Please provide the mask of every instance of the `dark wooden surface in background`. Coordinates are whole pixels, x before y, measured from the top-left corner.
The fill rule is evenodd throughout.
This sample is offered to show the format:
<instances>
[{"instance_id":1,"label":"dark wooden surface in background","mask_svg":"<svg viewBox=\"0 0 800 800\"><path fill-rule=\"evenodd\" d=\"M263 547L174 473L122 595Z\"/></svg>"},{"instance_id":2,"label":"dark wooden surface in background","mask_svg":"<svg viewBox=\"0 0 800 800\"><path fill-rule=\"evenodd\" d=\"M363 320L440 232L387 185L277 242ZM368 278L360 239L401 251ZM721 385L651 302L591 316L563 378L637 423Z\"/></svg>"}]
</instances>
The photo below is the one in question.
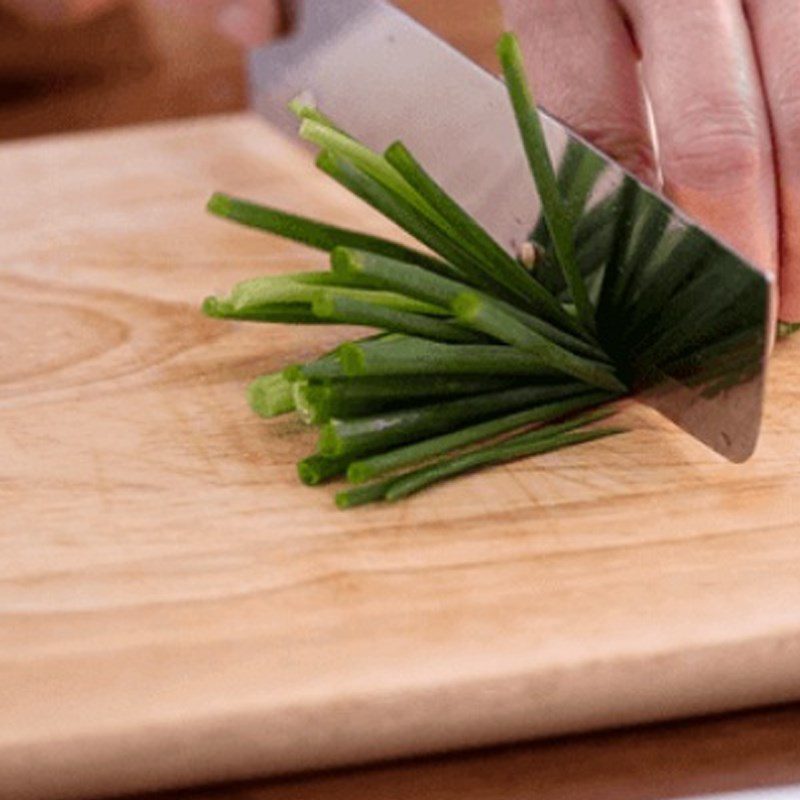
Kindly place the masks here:
<instances>
[{"instance_id":1,"label":"dark wooden surface in background","mask_svg":"<svg viewBox=\"0 0 800 800\"><path fill-rule=\"evenodd\" d=\"M517 747L270 782L166 794L140 800L401 800L610 800L668 800L743 790L774 788L797 784L800 798L800 708L783 708L713 719L523 745Z\"/></svg>"},{"instance_id":2,"label":"dark wooden surface in background","mask_svg":"<svg viewBox=\"0 0 800 800\"><path fill-rule=\"evenodd\" d=\"M703 793L800 783L800 708L795 707L709 720L526 745L506 749L250 785L206 789L160 796L157 800L384 800L413 797L419 800L512 800L535 797L539 800L659 800ZM141 3L131 3L102 18L75 28L31 32L0 15L0 138L10 138L242 109L246 99L240 50L211 32ZM408 0L401 4L487 66L493 65L493 42L501 25L494 0Z\"/></svg>"},{"instance_id":3,"label":"dark wooden surface in background","mask_svg":"<svg viewBox=\"0 0 800 800\"><path fill-rule=\"evenodd\" d=\"M242 51L189 16L173 12L144 0L120 5L110 13L81 25L40 29L26 28L0 12L0 138L12 138L238 110L245 107L246 97ZM493 45L502 24L495 0L402 0L399 4L485 65L494 64Z\"/></svg>"}]
</instances>

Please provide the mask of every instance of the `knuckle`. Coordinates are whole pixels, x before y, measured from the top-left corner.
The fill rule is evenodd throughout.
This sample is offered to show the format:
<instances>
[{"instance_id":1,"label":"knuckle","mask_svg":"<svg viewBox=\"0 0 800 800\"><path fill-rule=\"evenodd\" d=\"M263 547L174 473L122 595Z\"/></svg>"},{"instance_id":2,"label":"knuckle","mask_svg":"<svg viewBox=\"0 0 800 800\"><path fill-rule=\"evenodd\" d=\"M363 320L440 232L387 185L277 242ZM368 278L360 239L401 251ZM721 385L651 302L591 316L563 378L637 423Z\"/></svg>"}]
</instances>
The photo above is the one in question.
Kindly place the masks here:
<instances>
[{"instance_id":1,"label":"knuckle","mask_svg":"<svg viewBox=\"0 0 800 800\"><path fill-rule=\"evenodd\" d=\"M775 102L776 106L773 112L779 121L778 134L793 147L800 148L800 69L798 69L796 81L788 82L778 90Z\"/></svg>"},{"instance_id":2,"label":"knuckle","mask_svg":"<svg viewBox=\"0 0 800 800\"><path fill-rule=\"evenodd\" d=\"M634 174L651 182L657 171L654 152L651 142L640 137L617 139L612 154L625 167Z\"/></svg>"},{"instance_id":3,"label":"knuckle","mask_svg":"<svg viewBox=\"0 0 800 800\"><path fill-rule=\"evenodd\" d=\"M632 172L640 177L651 178L655 172L655 158L652 143L647 132L634 124L627 124L623 121L615 121L604 124L595 121L593 125L580 126L579 131L583 136L600 150L621 163Z\"/></svg>"},{"instance_id":4,"label":"knuckle","mask_svg":"<svg viewBox=\"0 0 800 800\"><path fill-rule=\"evenodd\" d=\"M712 101L689 106L662 139L662 162L671 182L676 184L714 190L736 187L756 181L771 164L771 144L763 135L757 115L738 105L734 107Z\"/></svg>"}]
</instances>

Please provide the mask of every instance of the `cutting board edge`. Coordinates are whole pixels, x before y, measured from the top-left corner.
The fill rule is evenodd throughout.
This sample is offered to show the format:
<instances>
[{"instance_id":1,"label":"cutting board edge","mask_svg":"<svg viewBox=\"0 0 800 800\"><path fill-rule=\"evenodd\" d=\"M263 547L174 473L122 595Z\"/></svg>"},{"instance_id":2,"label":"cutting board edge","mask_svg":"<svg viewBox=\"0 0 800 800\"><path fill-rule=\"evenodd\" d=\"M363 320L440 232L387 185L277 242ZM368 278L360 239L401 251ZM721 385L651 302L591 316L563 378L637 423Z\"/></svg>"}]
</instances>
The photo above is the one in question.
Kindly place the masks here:
<instances>
[{"instance_id":1,"label":"cutting board edge","mask_svg":"<svg viewBox=\"0 0 800 800\"><path fill-rule=\"evenodd\" d=\"M5 800L82 800L288 775L567 735L739 711L800 700L800 632L790 632L696 648L690 651L590 662L566 668L559 664L544 671L492 676L439 685L408 687L322 702L313 697L306 703L214 715L192 721L189 735L186 718L141 726L135 731L102 732L68 741L43 741L0 750L0 789ZM757 679L762 672L757 661L769 666L773 681L767 686ZM182 761L174 756L179 749L194 756ZM465 707L464 696L475 700ZM754 659L754 645L762 657Z\"/></svg>"}]
</instances>

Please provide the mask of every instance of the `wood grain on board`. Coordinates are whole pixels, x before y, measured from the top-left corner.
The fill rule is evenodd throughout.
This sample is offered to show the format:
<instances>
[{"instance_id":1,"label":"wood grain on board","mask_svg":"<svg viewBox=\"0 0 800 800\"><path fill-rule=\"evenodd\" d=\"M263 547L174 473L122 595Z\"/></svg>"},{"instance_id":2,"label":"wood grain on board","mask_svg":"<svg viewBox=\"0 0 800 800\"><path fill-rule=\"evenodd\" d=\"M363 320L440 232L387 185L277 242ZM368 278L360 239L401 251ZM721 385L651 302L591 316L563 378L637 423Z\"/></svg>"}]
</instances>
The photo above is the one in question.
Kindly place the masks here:
<instances>
[{"instance_id":1,"label":"wood grain on board","mask_svg":"<svg viewBox=\"0 0 800 800\"><path fill-rule=\"evenodd\" d=\"M800 341L782 345L774 358L763 439L757 457L743 467L730 466L649 411L632 404L620 415L633 434L474 475L398 505L344 513L334 510L331 490L300 487L292 465L313 446L309 434L292 421L261 422L248 411L243 396L248 379L331 347L344 332L226 324L204 319L196 312L202 297L255 274L323 266L323 256L207 217L202 207L211 190L221 189L343 223L386 232L386 225L315 173L308 157L248 114L3 146L0 153L5 190L0 198L0 637L0 796L4 798L85 797L235 780L800 699L800 545L797 498L800 469Z\"/></svg>"}]
</instances>

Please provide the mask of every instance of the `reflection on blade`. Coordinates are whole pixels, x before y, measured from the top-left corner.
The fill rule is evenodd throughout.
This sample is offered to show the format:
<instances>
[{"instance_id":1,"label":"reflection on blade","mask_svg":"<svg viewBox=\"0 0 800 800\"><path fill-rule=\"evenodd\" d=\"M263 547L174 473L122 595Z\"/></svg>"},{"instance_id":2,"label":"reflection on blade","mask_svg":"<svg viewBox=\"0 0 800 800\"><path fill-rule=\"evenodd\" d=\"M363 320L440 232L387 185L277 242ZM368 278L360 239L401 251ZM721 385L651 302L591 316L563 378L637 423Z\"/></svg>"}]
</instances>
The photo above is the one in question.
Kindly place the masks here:
<instances>
[{"instance_id":1,"label":"reflection on blade","mask_svg":"<svg viewBox=\"0 0 800 800\"><path fill-rule=\"evenodd\" d=\"M745 460L751 453L757 440L765 351L766 310L769 304L769 285L759 273L742 265L738 257L697 228L686 224L666 202L626 175L613 189L603 183L608 179L605 161L580 143L572 142L566 150L559 169L559 185L575 216L578 258L597 305L598 332L602 345L620 366L627 381L651 403L734 461ZM565 282L557 265L545 223L541 219L530 236L545 254L537 264L537 276L551 290L567 299ZM724 408L724 418L709 426L704 418Z\"/></svg>"},{"instance_id":2,"label":"reflection on blade","mask_svg":"<svg viewBox=\"0 0 800 800\"><path fill-rule=\"evenodd\" d=\"M760 425L770 308L770 279L688 221L671 206L550 117L542 115L548 146L558 169L560 187L576 220L576 253L598 308L598 335L642 398L701 440L735 462L746 459L754 450ZM568 301L568 294L555 258L503 85L387 3L374 0L302 0L298 32L291 39L256 52L250 60L254 106L287 130L295 125L284 105L303 91L309 91L325 112L372 148L381 149L400 138L444 188L513 254L526 239L536 242L544 253L534 266L538 280Z\"/></svg>"}]
</instances>

